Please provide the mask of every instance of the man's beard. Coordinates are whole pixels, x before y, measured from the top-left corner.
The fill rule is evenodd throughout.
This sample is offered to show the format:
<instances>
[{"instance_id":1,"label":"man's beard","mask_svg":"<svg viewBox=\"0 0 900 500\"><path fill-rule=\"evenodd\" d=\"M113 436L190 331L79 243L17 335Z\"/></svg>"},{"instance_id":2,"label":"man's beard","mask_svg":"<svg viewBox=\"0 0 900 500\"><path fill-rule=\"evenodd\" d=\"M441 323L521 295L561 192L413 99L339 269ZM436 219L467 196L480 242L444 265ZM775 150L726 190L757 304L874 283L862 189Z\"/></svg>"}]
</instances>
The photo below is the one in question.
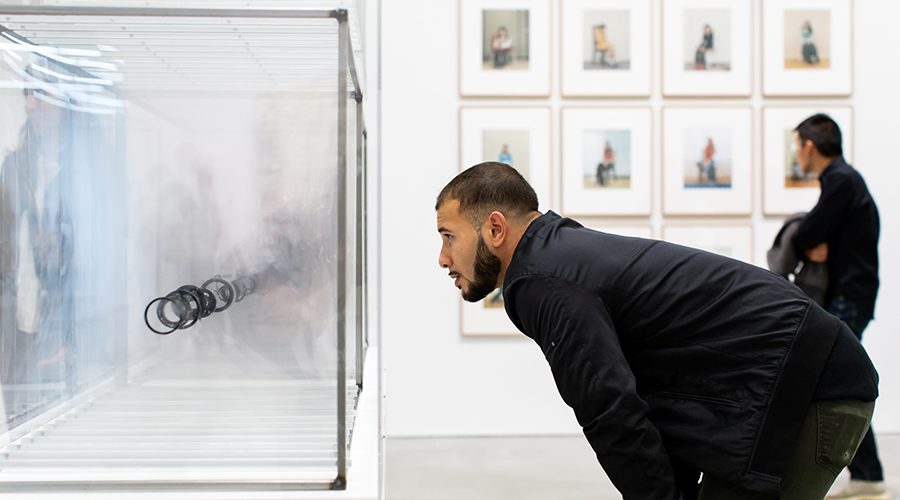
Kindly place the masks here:
<instances>
[{"instance_id":1,"label":"man's beard","mask_svg":"<svg viewBox=\"0 0 900 500\"><path fill-rule=\"evenodd\" d=\"M474 265L473 279L470 283L470 289L463 291L462 296L463 299L470 302L477 302L483 299L497 287L497 283L501 269L501 260L490 252L482 237L479 235Z\"/></svg>"}]
</instances>

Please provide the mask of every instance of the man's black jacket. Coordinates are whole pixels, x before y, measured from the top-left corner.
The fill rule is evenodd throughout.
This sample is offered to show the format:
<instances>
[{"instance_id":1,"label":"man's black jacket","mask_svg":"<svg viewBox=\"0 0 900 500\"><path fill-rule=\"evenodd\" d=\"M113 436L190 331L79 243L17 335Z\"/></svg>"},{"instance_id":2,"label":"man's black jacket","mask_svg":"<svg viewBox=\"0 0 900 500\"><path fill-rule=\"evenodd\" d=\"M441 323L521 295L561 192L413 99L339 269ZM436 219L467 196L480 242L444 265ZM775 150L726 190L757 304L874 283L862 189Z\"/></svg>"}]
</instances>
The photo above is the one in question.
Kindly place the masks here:
<instances>
[{"instance_id":1,"label":"man's black jacket","mask_svg":"<svg viewBox=\"0 0 900 500\"><path fill-rule=\"evenodd\" d=\"M770 271L721 256L660 241L617 236L587 229L550 211L532 222L516 249L505 276L503 289L506 311L516 326L539 344L548 361L561 396L573 410L601 464L625 499L679 499L676 480L690 482L699 470L755 491L776 492L806 411L816 395L820 375L836 344L843 353L839 358L857 360L848 375L860 381L843 396L871 401L877 397L877 373L848 327L816 305L796 287Z\"/></svg>"},{"instance_id":2,"label":"man's black jacket","mask_svg":"<svg viewBox=\"0 0 900 500\"><path fill-rule=\"evenodd\" d=\"M834 160L820 175L821 193L816 205L803 219L794 236L794 244L800 255L821 243L828 243L828 256L827 261L829 285L825 300L827 304L832 298L841 297L860 307L861 319L872 319L879 283L878 271L879 265L877 249L880 231L880 221L877 207L861 175L841 157Z\"/></svg>"}]
</instances>

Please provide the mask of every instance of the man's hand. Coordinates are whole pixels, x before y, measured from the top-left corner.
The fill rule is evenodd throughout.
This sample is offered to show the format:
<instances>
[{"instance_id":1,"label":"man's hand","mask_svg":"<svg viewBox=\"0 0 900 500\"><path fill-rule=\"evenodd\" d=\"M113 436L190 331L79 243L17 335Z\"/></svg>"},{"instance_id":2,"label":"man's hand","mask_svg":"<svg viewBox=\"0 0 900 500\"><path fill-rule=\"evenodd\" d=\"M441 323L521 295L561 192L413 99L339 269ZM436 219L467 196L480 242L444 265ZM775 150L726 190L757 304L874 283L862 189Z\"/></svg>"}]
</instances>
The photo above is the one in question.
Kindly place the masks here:
<instances>
[{"instance_id":1,"label":"man's hand","mask_svg":"<svg viewBox=\"0 0 900 500\"><path fill-rule=\"evenodd\" d=\"M807 258L810 262L819 263L826 262L828 255L828 247L827 243L823 243L805 252Z\"/></svg>"}]
</instances>

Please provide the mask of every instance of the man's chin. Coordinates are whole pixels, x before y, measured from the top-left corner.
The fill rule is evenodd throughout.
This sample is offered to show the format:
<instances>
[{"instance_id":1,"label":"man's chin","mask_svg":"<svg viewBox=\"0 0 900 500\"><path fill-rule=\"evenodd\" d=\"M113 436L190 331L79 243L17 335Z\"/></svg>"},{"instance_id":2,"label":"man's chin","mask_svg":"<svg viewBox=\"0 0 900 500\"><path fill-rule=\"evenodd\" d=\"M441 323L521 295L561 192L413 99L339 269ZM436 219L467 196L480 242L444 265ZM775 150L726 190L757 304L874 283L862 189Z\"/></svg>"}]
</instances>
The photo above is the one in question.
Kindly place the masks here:
<instances>
[{"instance_id":1,"label":"man's chin","mask_svg":"<svg viewBox=\"0 0 900 500\"><path fill-rule=\"evenodd\" d=\"M473 293L464 289L463 288L461 295L464 300L468 302L475 303L480 301L484 299L491 292L481 294L477 292Z\"/></svg>"}]
</instances>

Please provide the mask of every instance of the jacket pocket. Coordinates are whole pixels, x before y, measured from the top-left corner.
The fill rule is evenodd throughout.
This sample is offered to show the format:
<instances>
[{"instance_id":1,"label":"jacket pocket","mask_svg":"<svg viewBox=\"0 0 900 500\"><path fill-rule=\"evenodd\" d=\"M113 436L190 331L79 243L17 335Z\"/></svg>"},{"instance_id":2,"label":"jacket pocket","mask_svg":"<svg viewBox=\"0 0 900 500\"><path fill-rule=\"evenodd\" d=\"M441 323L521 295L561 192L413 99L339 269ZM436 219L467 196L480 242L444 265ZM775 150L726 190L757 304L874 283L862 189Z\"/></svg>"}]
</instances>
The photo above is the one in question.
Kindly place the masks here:
<instances>
[{"instance_id":1,"label":"jacket pocket","mask_svg":"<svg viewBox=\"0 0 900 500\"><path fill-rule=\"evenodd\" d=\"M662 397L677 399L681 399L690 400L707 404L737 408L741 408L743 406L740 401L719 396L704 395L672 391L662 391L656 394Z\"/></svg>"}]
</instances>

